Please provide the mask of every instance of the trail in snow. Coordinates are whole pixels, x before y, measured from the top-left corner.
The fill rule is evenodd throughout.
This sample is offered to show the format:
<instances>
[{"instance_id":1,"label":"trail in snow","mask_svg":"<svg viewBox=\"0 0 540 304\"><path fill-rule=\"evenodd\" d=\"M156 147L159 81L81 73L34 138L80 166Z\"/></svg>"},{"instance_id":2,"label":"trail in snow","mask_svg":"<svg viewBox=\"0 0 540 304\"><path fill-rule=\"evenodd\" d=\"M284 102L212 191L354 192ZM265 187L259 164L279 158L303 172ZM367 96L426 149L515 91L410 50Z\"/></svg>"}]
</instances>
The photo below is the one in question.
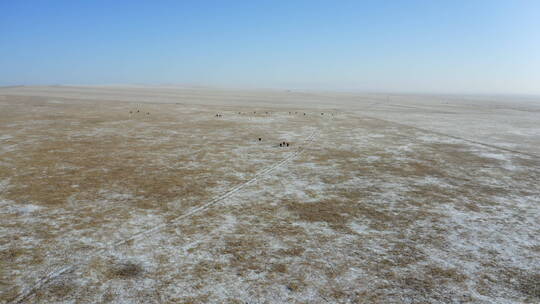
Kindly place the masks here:
<instances>
[{"instance_id":1,"label":"trail in snow","mask_svg":"<svg viewBox=\"0 0 540 304\"><path fill-rule=\"evenodd\" d=\"M87 263L92 258L111 249L118 247L131 241L135 241L148 235L159 231L167 227L178 223L194 214L198 213L207 209L221 201L232 196L237 192L271 173L271 172L300 155L306 148L308 143L313 141L318 131L315 131L305 139L303 144L295 151L276 163L258 172L250 179L233 187L222 194L214 198L208 202L185 213L167 222L147 230L141 231L127 238L117 241L102 248L98 249L86 256L85 260L75 265L67 265L49 273L40 279L29 288L24 290L8 303L21 303L33 295L38 290L62 275L73 271L78 267Z\"/></svg>"}]
</instances>

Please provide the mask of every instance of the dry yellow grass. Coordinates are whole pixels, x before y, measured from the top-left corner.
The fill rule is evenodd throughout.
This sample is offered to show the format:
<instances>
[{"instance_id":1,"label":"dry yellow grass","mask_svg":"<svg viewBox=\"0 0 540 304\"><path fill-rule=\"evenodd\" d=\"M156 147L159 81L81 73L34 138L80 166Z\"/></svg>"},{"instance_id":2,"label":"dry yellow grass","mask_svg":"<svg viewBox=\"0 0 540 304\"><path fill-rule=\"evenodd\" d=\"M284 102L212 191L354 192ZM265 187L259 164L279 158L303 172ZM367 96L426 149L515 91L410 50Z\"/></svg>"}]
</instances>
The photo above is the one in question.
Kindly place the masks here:
<instances>
[{"instance_id":1,"label":"dry yellow grass","mask_svg":"<svg viewBox=\"0 0 540 304\"><path fill-rule=\"evenodd\" d=\"M499 301L533 303L540 298L538 291L539 230L538 223L540 164L526 144L511 149L524 148L528 154L513 153L506 148L515 141L501 142L502 150L460 139L461 132L446 138L435 121L436 132L425 131L425 115L450 115L439 105L423 105L434 109L426 114L410 109L399 124L392 122L393 113L405 113L390 104L374 105L373 100L348 102L346 96L305 95L273 93L263 98L259 93L225 93L205 95L160 95L159 103L148 102L148 93L129 95L111 90L78 88L50 93L30 88L0 97L0 302L11 301L38 280L65 266L75 266L34 291L25 301L38 303L63 302L90 303L213 303L258 302L283 303L431 303ZM207 208L196 209L291 155L302 146L305 152ZM331 97L341 109L303 104L285 105L301 97L321 104ZM318 139L305 145L304 139L317 130ZM282 140L293 143L290 148L277 147ZM122 242L143 230L151 233Z\"/></svg>"}]
</instances>

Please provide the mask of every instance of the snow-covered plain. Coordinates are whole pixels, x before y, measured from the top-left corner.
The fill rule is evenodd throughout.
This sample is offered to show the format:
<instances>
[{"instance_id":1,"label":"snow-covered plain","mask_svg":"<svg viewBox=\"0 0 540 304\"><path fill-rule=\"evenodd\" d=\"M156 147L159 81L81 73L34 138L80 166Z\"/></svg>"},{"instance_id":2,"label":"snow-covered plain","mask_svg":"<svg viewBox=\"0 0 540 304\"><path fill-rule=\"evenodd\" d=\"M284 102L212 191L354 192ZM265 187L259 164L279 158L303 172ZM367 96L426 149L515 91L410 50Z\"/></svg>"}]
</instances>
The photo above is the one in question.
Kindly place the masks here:
<instances>
[{"instance_id":1,"label":"snow-covered plain","mask_svg":"<svg viewBox=\"0 0 540 304\"><path fill-rule=\"evenodd\" d=\"M495 98L295 92L166 87L21 87L0 89L0 303L489 303L539 303L540 297L540 103L524 98ZM291 147L278 147L285 140Z\"/></svg>"}]
</instances>

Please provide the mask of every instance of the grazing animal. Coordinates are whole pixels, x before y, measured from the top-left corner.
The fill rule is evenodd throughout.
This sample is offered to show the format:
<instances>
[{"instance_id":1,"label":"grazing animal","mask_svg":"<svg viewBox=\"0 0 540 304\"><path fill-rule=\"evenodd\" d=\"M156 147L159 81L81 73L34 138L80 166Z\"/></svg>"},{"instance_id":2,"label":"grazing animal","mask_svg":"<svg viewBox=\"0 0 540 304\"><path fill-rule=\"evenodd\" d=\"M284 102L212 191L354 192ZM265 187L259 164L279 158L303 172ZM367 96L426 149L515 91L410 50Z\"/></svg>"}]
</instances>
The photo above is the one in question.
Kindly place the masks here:
<instances>
[{"instance_id":1,"label":"grazing animal","mask_svg":"<svg viewBox=\"0 0 540 304\"><path fill-rule=\"evenodd\" d=\"M304 117L306 114L307 113L303 113Z\"/></svg>"},{"instance_id":2,"label":"grazing animal","mask_svg":"<svg viewBox=\"0 0 540 304\"><path fill-rule=\"evenodd\" d=\"M279 146L282 147L282 143L280 143Z\"/></svg>"},{"instance_id":3,"label":"grazing animal","mask_svg":"<svg viewBox=\"0 0 540 304\"><path fill-rule=\"evenodd\" d=\"M289 147L289 143L286 143L286 146Z\"/></svg>"},{"instance_id":4,"label":"grazing animal","mask_svg":"<svg viewBox=\"0 0 540 304\"><path fill-rule=\"evenodd\" d=\"M262 141L262 138L258 138L259 141Z\"/></svg>"},{"instance_id":5,"label":"grazing animal","mask_svg":"<svg viewBox=\"0 0 540 304\"><path fill-rule=\"evenodd\" d=\"M137 110L137 114L138 113L141 111Z\"/></svg>"},{"instance_id":6,"label":"grazing animal","mask_svg":"<svg viewBox=\"0 0 540 304\"><path fill-rule=\"evenodd\" d=\"M130 114L132 114L132 111L129 111Z\"/></svg>"},{"instance_id":7,"label":"grazing animal","mask_svg":"<svg viewBox=\"0 0 540 304\"><path fill-rule=\"evenodd\" d=\"M145 114L149 115L151 113L148 112Z\"/></svg>"}]
</instances>

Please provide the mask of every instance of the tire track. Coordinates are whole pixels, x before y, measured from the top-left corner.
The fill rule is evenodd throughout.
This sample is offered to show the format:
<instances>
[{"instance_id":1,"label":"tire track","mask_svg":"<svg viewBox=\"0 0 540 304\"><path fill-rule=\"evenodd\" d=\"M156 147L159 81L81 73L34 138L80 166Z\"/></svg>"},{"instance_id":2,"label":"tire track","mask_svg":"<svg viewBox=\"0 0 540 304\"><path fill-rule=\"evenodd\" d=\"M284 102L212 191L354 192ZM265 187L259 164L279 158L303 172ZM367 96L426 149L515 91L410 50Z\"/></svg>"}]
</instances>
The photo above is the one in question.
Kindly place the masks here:
<instances>
[{"instance_id":1,"label":"tire track","mask_svg":"<svg viewBox=\"0 0 540 304\"><path fill-rule=\"evenodd\" d=\"M363 115L363 117L368 118L375 120L393 124L400 126L427 133L429 133L458 140L478 145L493 149L512 153L538 159L540 156L536 154L512 149L499 146L478 141L465 138L440 132L409 125L397 122L390 120L378 118L370 116Z\"/></svg>"},{"instance_id":2,"label":"tire track","mask_svg":"<svg viewBox=\"0 0 540 304\"><path fill-rule=\"evenodd\" d=\"M42 288L62 275L74 271L78 267L86 264L91 258L129 242L138 240L148 235L159 231L169 226L176 224L189 217L197 213L201 212L226 199L232 196L237 192L250 185L267 176L273 171L300 155L306 148L308 143L311 143L319 132L315 131L306 138L300 147L281 160L256 173L252 178L231 188L222 194L215 197L208 202L162 224L146 230L141 231L127 238L117 241L95 251L85 257L84 260L76 265L67 265L49 273L40 279L29 288L22 291L14 298L7 302L11 304L22 303L34 294L38 290Z\"/></svg>"},{"instance_id":3,"label":"tire track","mask_svg":"<svg viewBox=\"0 0 540 304\"><path fill-rule=\"evenodd\" d=\"M521 151L516 150L482 142L458 136L448 134L436 131L410 125L386 119L371 116L357 113L361 117L362 117L393 124L411 129L433 134L458 140L482 146L493 149L512 153L538 159L540 158L540 155L533 153ZM365 108L361 110L364 110L378 105L381 103L374 103L369 105Z\"/></svg>"},{"instance_id":4,"label":"tire track","mask_svg":"<svg viewBox=\"0 0 540 304\"><path fill-rule=\"evenodd\" d=\"M111 245L113 248L138 239L154 232L156 232L166 227L176 223L194 214L205 210L217 203L233 195L242 189L254 183L259 179L266 176L273 171L296 157L305 150L305 145L313 140L316 133L312 133L304 142L304 144L294 152L280 161L256 173L251 179L232 188L208 202L176 218L171 220L167 223L162 224L150 229L138 233L126 239L117 242Z\"/></svg>"}]
</instances>

